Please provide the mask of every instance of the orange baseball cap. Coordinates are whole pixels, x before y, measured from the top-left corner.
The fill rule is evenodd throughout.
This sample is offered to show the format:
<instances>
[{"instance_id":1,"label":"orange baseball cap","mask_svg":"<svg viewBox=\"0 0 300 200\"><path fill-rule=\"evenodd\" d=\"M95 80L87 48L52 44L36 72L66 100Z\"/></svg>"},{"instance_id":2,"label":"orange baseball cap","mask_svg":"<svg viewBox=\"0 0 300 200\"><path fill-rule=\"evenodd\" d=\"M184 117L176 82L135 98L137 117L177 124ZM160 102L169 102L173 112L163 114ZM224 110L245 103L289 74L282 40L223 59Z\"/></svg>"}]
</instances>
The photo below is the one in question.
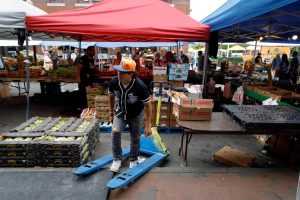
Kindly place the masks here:
<instances>
[{"instance_id":1,"label":"orange baseball cap","mask_svg":"<svg viewBox=\"0 0 300 200\"><path fill-rule=\"evenodd\" d=\"M136 67L136 62L134 60L128 59L123 59L120 64L119 66L113 66L116 70L124 72L131 72L135 71Z\"/></svg>"}]
</instances>

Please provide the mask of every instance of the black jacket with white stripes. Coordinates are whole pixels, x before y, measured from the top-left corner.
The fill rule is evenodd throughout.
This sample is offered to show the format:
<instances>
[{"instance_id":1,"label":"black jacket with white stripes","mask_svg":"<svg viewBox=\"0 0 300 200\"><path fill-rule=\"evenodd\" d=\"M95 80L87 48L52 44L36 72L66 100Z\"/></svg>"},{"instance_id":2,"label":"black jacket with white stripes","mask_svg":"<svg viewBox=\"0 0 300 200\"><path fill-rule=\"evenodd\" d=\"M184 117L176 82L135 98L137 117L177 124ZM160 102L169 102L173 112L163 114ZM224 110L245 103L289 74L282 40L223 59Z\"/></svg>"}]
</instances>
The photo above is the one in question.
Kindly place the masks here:
<instances>
[{"instance_id":1,"label":"black jacket with white stripes","mask_svg":"<svg viewBox=\"0 0 300 200\"><path fill-rule=\"evenodd\" d=\"M124 119L131 119L137 117L144 109L144 104L150 102L150 92L146 85L143 82L143 81L138 78L133 78L129 85L125 88L123 84L118 80L118 77L114 77L110 82L109 90L109 94L116 97L116 101L115 114L118 118L122 117Z\"/></svg>"}]
</instances>

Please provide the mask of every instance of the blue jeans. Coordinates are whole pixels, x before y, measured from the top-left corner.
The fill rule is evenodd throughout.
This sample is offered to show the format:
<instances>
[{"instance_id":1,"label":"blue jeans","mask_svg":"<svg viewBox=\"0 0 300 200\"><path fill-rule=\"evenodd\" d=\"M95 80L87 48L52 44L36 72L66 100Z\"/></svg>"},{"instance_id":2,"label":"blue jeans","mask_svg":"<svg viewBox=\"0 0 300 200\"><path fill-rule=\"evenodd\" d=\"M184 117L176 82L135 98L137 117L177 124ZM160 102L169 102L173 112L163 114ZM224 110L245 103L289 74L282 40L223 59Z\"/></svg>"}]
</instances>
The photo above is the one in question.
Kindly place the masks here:
<instances>
[{"instance_id":1,"label":"blue jeans","mask_svg":"<svg viewBox=\"0 0 300 200\"><path fill-rule=\"evenodd\" d=\"M140 130L143 126L144 118L144 111L142 111L138 116L132 119L125 120L122 118L114 117L112 131L112 143L113 159L116 160L121 160L122 158L121 137L121 133L124 129L127 124L128 124L130 132L131 139L129 160L132 161L138 160L137 159L139 155L140 145Z\"/></svg>"}]
</instances>

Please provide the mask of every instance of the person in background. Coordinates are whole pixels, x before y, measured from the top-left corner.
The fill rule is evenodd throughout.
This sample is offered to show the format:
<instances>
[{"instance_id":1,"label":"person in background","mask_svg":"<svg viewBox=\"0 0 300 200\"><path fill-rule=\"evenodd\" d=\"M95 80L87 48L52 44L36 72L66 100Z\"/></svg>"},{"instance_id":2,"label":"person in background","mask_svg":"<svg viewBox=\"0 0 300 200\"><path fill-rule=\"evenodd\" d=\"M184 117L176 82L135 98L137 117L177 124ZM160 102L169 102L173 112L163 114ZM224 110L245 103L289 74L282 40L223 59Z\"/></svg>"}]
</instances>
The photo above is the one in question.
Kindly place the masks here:
<instances>
[{"instance_id":1,"label":"person in background","mask_svg":"<svg viewBox=\"0 0 300 200\"><path fill-rule=\"evenodd\" d=\"M145 107L146 120L146 124L144 132L145 136L148 136L152 134L151 129L151 115L152 111L150 99L150 92L146 85L140 79L136 77L136 65L135 61L128 59L121 60L120 66L113 66L118 72L118 76L113 78L110 82L109 91L110 98L109 99L109 109L110 121L113 121L112 134L112 140L113 162L110 168L111 171L118 172L121 165L122 158L121 137L121 133L126 125L129 125L131 139L129 160L130 162L129 168L132 168L144 160L139 158L140 142L140 129L144 121L144 109Z\"/></svg>"},{"instance_id":2,"label":"person in background","mask_svg":"<svg viewBox=\"0 0 300 200\"><path fill-rule=\"evenodd\" d=\"M279 81L283 81L288 80L288 75L289 63L287 54L283 54L282 57L282 58L279 64Z\"/></svg>"},{"instance_id":3,"label":"person in background","mask_svg":"<svg viewBox=\"0 0 300 200\"><path fill-rule=\"evenodd\" d=\"M255 64L263 65L261 64L263 64L262 60L261 53L257 53L259 54L255 57Z\"/></svg>"},{"instance_id":4,"label":"person in background","mask_svg":"<svg viewBox=\"0 0 300 200\"><path fill-rule=\"evenodd\" d=\"M165 61L163 62L167 65L174 63L177 63L176 58L175 60L174 55L171 51L167 51L169 52L166 52L165 57Z\"/></svg>"},{"instance_id":5,"label":"person in background","mask_svg":"<svg viewBox=\"0 0 300 200\"><path fill-rule=\"evenodd\" d=\"M299 64L298 53L297 51L293 51L292 56L292 57L290 65L288 72L288 75L292 82L292 83L296 85L297 83L298 76L299 70Z\"/></svg>"},{"instance_id":6,"label":"person in background","mask_svg":"<svg viewBox=\"0 0 300 200\"><path fill-rule=\"evenodd\" d=\"M272 70L275 71L275 77L278 77L279 73L279 67L281 66L279 66L281 59L280 58L280 54L277 54L275 58L273 59L272 64Z\"/></svg>"},{"instance_id":7,"label":"person in background","mask_svg":"<svg viewBox=\"0 0 300 200\"><path fill-rule=\"evenodd\" d=\"M53 67L55 69L57 69L59 64L59 58L56 53L57 52L51 51L49 51L49 56L52 61Z\"/></svg>"},{"instance_id":8,"label":"person in background","mask_svg":"<svg viewBox=\"0 0 300 200\"><path fill-rule=\"evenodd\" d=\"M117 56L116 54L117 57L114 61L113 65L119 65L120 64L122 59L122 55L121 52L117 52Z\"/></svg>"},{"instance_id":9,"label":"person in background","mask_svg":"<svg viewBox=\"0 0 300 200\"><path fill-rule=\"evenodd\" d=\"M24 64L25 59L24 55L19 51L21 50L16 50L17 57L18 69L24 69L25 67L25 62Z\"/></svg>"},{"instance_id":10,"label":"person in background","mask_svg":"<svg viewBox=\"0 0 300 200\"><path fill-rule=\"evenodd\" d=\"M176 59L175 59L174 55L171 51L167 51L169 52L166 52L165 56L165 60L164 63L167 67L167 74L169 74L169 72L171 65L173 65L177 63Z\"/></svg>"},{"instance_id":11,"label":"person in background","mask_svg":"<svg viewBox=\"0 0 300 200\"><path fill-rule=\"evenodd\" d=\"M202 51L198 51L198 58L197 58L198 60L197 65L197 69L198 73L203 71L204 59L203 52Z\"/></svg>"},{"instance_id":12,"label":"person in background","mask_svg":"<svg viewBox=\"0 0 300 200\"><path fill-rule=\"evenodd\" d=\"M76 65L78 64L79 56L79 52L77 48L75 48L73 53L71 54L71 58L75 66Z\"/></svg>"},{"instance_id":13,"label":"person in background","mask_svg":"<svg viewBox=\"0 0 300 200\"><path fill-rule=\"evenodd\" d=\"M189 59L187 55L185 54L184 53L183 48L182 50L181 48L180 53L179 59L181 63L189 64Z\"/></svg>"},{"instance_id":14,"label":"person in background","mask_svg":"<svg viewBox=\"0 0 300 200\"><path fill-rule=\"evenodd\" d=\"M220 71L222 75L226 74L228 69L228 62L226 58L224 57L222 60L221 64L221 68Z\"/></svg>"},{"instance_id":15,"label":"person in background","mask_svg":"<svg viewBox=\"0 0 300 200\"><path fill-rule=\"evenodd\" d=\"M4 62L3 58L0 58L0 70L5 70Z\"/></svg>"},{"instance_id":16,"label":"person in background","mask_svg":"<svg viewBox=\"0 0 300 200\"><path fill-rule=\"evenodd\" d=\"M52 61L50 57L49 51L44 51L44 59L43 59L44 61L43 68L46 72L52 69L53 69L53 65Z\"/></svg>"},{"instance_id":17,"label":"person in background","mask_svg":"<svg viewBox=\"0 0 300 200\"><path fill-rule=\"evenodd\" d=\"M78 69L80 77L79 89L80 97L80 108L86 108L87 106L86 87L89 86L93 86L93 82L95 77L96 71L94 60L95 52L95 47L93 46L89 46L87 49L86 54L81 57L80 58L78 64Z\"/></svg>"},{"instance_id":18,"label":"person in background","mask_svg":"<svg viewBox=\"0 0 300 200\"><path fill-rule=\"evenodd\" d=\"M152 66L162 66L163 65L163 61L161 57L161 53L160 52L156 52L154 58L154 60L152 62Z\"/></svg>"}]
</instances>

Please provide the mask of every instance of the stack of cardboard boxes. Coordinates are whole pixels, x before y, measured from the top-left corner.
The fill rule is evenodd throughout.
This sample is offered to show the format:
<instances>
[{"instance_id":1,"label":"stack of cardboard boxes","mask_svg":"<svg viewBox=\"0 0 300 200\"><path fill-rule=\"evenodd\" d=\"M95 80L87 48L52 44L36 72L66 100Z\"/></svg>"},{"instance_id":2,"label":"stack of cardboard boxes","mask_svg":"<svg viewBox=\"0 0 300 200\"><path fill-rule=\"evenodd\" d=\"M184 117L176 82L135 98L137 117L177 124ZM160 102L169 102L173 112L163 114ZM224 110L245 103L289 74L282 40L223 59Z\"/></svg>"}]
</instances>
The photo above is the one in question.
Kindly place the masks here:
<instances>
[{"instance_id":1,"label":"stack of cardboard boxes","mask_svg":"<svg viewBox=\"0 0 300 200\"><path fill-rule=\"evenodd\" d=\"M211 99L192 99L181 93L179 94L181 95L176 95L170 94L171 96L171 100L174 104L173 105L173 111L172 111L176 118L180 120L190 120L188 121L195 120L211 120L212 113L213 107L213 100Z\"/></svg>"},{"instance_id":2,"label":"stack of cardboard boxes","mask_svg":"<svg viewBox=\"0 0 300 200\"><path fill-rule=\"evenodd\" d=\"M88 108L95 108L95 97L98 95L108 95L108 90L103 88L103 87L99 85L100 86L96 86L90 87L91 86L86 87L86 92Z\"/></svg>"},{"instance_id":3,"label":"stack of cardboard boxes","mask_svg":"<svg viewBox=\"0 0 300 200\"><path fill-rule=\"evenodd\" d=\"M109 96L107 95L99 95L95 97L95 101L96 115L96 119L97 119L101 122L109 122L110 119L109 114Z\"/></svg>"},{"instance_id":4,"label":"stack of cardboard boxes","mask_svg":"<svg viewBox=\"0 0 300 200\"><path fill-rule=\"evenodd\" d=\"M170 82L172 80L182 80L186 81L188 77L188 74L190 65L188 64L174 64L169 67L169 78Z\"/></svg>"}]
</instances>

